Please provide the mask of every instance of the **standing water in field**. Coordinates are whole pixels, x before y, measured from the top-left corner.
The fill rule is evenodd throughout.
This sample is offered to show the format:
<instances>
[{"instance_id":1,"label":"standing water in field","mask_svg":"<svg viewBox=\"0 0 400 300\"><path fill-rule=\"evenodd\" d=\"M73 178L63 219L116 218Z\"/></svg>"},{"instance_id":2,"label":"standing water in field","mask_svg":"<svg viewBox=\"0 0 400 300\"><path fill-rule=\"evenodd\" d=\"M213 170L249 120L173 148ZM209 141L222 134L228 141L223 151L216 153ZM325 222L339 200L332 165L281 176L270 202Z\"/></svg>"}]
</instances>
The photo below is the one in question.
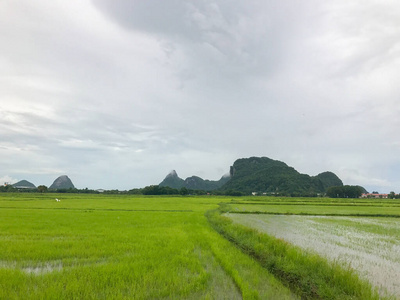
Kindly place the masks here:
<instances>
[{"instance_id":1,"label":"standing water in field","mask_svg":"<svg viewBox=\"0 0 400 300\"><path fill-rule=\"evenodd\" d=\"M235 222L285 240L304 249L317 253L333 261L337 261L356 270L364 278L370 281L374 286L378 288L381 295L391 294L400 299L400 220L396 218L333 217L317 216L300 216L245 214L225 214Z\"/></svg>"}]
</instances>

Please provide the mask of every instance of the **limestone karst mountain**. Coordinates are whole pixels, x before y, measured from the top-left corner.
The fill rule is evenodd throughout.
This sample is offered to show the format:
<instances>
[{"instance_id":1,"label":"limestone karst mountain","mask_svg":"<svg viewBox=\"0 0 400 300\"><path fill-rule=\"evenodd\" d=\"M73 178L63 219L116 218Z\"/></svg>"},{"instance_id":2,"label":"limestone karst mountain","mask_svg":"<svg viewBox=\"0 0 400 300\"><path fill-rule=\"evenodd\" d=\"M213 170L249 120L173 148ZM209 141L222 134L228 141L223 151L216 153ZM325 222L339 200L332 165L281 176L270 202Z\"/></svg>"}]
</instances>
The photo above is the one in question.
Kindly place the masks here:
<instances>
[{"instance_id":1,"label":"limestone karst mountain","mask_svg":"<svg viewBox=\"0 0 400 300\"><path fill-rule=\"evenodd\" d=\"M300 173L292 167L283 162L265 157L251 157L236 160L230 170L231 178L222 188L224 190L234 190L246 193L256 192L263 193L296 194L300 194L304 195L308 194L323 193L331 186L343 186L342 182L333 172L325 172L316 176L312 176Z\"/></svg>"},{"instance_id":2,"label":"limestone karst mountain","mask_svg":"<svg viewBox=\"0 0 400 300\"><path fill-rule=\"evenodd\" d=\"M230 168L229 174L216 181L205 180L196 176L189 177L184 180L178 176L175 170L170 172L159 185L179 189L183 187L196 190L208 190L237 191L245 194L249 194L253 192L270 194L275 193L286 195L294 194L295 195L308 195L320 193L325 193L328 188L332 186L343 186L343 182L333 172L324 172L314 176L300 173L292 167L283 162L265 157L251 157L236 160Z\"/></svg>"},{"instance_id":3,"label":"limestone karst mountain","mask_svg":"<svg viewBox=\"0 0 400 300\"><path fill-rule=\"evenodd\" d=\"M185 186L185 184L184 180L180 178L175 170L172 170L164 179L159 185L160 186L170 186L168 187L179 189Z\"/></svg>"},{"instance_id":4,"label":"limestone karst mountain","mask_svg":"<svg viewBox=\"0 0 400 300\"><path fill-rule=\"evenodd\" d=\"M37 187L34 184L26 180L22 180L12 185L14 188L23 189L34 189Z\"/></svg>"},{"instance_id":5,"label":"limestone karst mountain","mask_svg":"<svg viewBox=\"0 0 400 300\"><path fill-rule=\"evenodd\" d=\"M75 188L72 182L68 176L66 175L62 175L57 178L49 188L50 189L66 189Z\"/></svg>"},{"instance_id":6,"label":"limestone karst mountain","mask_svg":"<svg viewBox=\"0 0 400 300\"><path fill-rule=\"evenodd\" d=\"M168 186L172 188L180 189L180 188L184 187L188 189L209 191L219 189L229 180L230 176L222 176L220 180L216 181L209 180L205 180L197 176L193 176L189 177L184 180L178 176L175 170L171 171L159 185L160 186Z\"/></svg>"}]
</instances>

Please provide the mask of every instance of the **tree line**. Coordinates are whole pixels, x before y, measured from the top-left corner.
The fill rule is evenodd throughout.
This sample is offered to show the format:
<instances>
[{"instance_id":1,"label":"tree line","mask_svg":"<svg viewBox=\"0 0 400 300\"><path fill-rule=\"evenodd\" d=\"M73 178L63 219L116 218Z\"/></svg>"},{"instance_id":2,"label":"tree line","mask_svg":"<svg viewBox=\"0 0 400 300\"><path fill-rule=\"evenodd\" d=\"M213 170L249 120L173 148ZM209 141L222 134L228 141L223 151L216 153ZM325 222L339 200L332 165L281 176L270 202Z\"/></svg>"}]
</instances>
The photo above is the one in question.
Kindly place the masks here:
<instances>
[{"instance_id":1,"label":"tree line","mask_svg":"<svg viewBox=\"0 0 400 300\"><path fill-rule=\"evenodd\" d=\"M359 186L343 185L345 186L337 186L329 187L326 192L327 196L331 198L359 198L362 194L364 189Z\"/></svg>"},{"instance_id":2,"label":"tree line","mask_svg":"<svg viewBox=\"0 0 400 300\"><path fill-rule=\"evenodd\" d=\"M216 190L210 191L189 189L185 187L179 189L166 186L152 185L142 188L138 188L122 191L116 189L114 190L106 190L102 191L85 188L85 189L70 188L68 189L50 189L43 185L38 186L37 188L27 189L20 189L16 188L11 185L0 186L0 193L13 192L25 192L48 193L69 193L92 194L123 194L146 195L205 195L210 194L214 195L239 196L246 196L247 194L240 191L232 190ZM359 198L365 190L359 186L343 185L345 186L334 186L328 188L325 195L320 193L319 194L310 192L304 193L287 193L283 192L277 193L260 193L257 195L292 197L315 197L326 196L332 198ZM400 198L400 194L396 194L391 191L387 198Z\"/></svg>"}]
</instances>

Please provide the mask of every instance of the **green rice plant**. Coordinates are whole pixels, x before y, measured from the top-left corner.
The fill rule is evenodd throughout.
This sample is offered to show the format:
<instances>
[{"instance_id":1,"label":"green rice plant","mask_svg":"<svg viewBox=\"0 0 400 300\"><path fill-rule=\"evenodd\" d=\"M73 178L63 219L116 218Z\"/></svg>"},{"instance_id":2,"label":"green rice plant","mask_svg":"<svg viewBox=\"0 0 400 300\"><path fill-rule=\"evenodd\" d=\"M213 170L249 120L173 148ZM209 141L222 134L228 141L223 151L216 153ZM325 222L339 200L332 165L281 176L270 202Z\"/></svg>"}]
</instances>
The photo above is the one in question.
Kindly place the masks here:
<instances>
[{"instance_id":1,"label":"green rice plant","mask_svg":"<svg viewBox=\"0 0 400 300\"><path fill-rule=\"evenodd\" d=\"M362 205L336 205L332 204L328 205L302 204L268 204L240 204L234 203L229 205L229 207L225 210L234 213L268 214L287 214L310 215L342 216L353 216L398 217L400 218L400 206L391 206L387 205L383 206L371 205L372 206Z\"/></svg>"},{"instance_id":2,"label":"green rice plant","mask_svg":"<svg viewBox=\"0 0 400 300\"><path fill-rule=\"evenodd\" d=\"M378 293L374 290L368 282L361 280L355 272L348 269L344 269L340 264L331 263L317 255L311 254L284 241L243 226L235 224L228 218L221 215L221 211L227 211L226 205L221 205L220 210L213 210L206 213L208 219L213 228L243 251L256 259L263 266L292 289L297 294L303 299L379 299Z\"/></svg>"},{"instance_id":3,"label":"green rice plant","mask_svg":"<svg viewBox=\"0 0 400 300\"><path fill-rule=\"evenodd\" d=\"M0 195L0 299L242 299L295 299L294 294L250 257L243 253L213 230L204 215L205 211L218 207L218 202L231 200L224 197L148 197L122 195L36 194L16 194ZM62 202L55 202L55 196Z\"/></svg>"},{"instance_id":4,"label":"green rice plant","mask_svg":"<svg viewBox=\"0 0 400 300\"><path fill-rule=\"evenodd\" d=\"M369 281L379 292L383 296L400 294L398 279L400 275L400 256L398 250L400 246L400 218L382 218L338 216L331 217L321 216L286 215L252 214L236 214L228 213L223 215L228 217L234 222L284 240L305 250L325 257L330 261L338 262L347 268L351 267L363 278Z\"/></svg>"},{"instance_id":5,"label":"green rice plant","mask_svg":"<svg viewBox=\"0 0 400 300\"><path fill-rule=\"evenodd\" d=\"M232 202L239 203L267 204L275 204L279 203L286 204L326 204L345 205L349 204L362 205L375 205L382 206L387 205L396 206L400 206L400 202L399 199L365 198L337 198L315 197L283 197L261 196L251 196L249 197L243 197L232 199Z\"/></svg>"}]
</instances>

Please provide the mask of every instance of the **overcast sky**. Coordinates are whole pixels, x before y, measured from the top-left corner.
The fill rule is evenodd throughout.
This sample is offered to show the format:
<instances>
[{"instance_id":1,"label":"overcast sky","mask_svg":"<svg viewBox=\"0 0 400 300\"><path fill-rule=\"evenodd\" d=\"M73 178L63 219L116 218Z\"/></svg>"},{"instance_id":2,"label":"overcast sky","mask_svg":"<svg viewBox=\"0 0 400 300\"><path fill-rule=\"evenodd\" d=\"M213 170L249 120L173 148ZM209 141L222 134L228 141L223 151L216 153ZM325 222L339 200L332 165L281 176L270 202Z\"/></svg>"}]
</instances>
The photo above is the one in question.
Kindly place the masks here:
<instances>
[{"instance_id":1,"label":"overcast sky","mask_svg":"<svg viewBox=\"0 0 400 300\"><path fill-rule=\"evenodd\" d=\"M400 191L400 3L396 0L306 0L190 1L168 0L83 0L1 0L0 7L0 182L26 179L37 185L50 185L60 175L68 175L77 188L129 189L159 183L174 168L182 179L194 175L213 180L219 179L239 157L264 156L283 161L303 173L314 175L328 170L334 172L347 184L356 184L378 192Z\"/></svg>"}]
</instances>

